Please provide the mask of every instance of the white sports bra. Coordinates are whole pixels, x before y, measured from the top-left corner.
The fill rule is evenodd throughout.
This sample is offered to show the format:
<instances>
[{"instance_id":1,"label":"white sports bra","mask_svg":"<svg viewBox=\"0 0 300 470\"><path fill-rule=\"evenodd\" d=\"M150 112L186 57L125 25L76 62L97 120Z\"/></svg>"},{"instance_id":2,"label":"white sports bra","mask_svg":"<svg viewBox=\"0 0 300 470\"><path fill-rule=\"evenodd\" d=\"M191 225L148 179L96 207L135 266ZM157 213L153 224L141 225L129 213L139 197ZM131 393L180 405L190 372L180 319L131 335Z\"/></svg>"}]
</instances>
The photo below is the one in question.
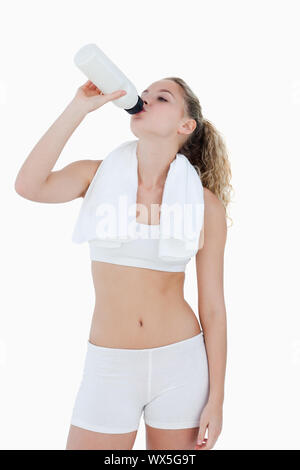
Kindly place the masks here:
<instances>
[{"instance_id":1,"label":"white sports bra","mask_svg":"<svg viewBox=\"0 0 300 470\"><path fill-rule=\"evenodd\" d=\"M159 225L155 225L141 224L136 222L137 227L139 227L139 232L145 234L149 234L151 229L152 238L142 238L124 243L119 247L109 248L97 246L97 240L90 240L89 242L90 256L91 260L136 267L169 272L184 272L188 263L191 258L182 259L180 262L176 261L163 261L158 257Z\"/></svg>"}]
</instances>

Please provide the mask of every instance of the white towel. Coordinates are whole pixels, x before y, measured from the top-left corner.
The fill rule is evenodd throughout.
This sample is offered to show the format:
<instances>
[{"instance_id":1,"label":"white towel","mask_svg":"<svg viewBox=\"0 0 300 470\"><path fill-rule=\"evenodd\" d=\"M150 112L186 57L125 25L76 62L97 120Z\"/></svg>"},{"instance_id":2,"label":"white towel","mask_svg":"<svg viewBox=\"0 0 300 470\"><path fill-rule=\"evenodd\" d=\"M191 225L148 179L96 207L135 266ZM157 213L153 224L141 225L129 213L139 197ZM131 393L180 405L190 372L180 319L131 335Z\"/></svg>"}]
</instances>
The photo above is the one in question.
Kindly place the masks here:
<instances>
[{"instance_id":1,"label":"white towel","mask_svg":"<svg viewBox=\"0 0 300 470\"><path fill-rule=\"evenodd\" d=\"M128 242L140 237L136 220L138 177L137 140L132 140L121 144L104 158L92 180L84 197L77 221L73 233L72 240L75 244L93 240L97 245L109 248L120 247L122 243ZM159 247L158 257L164 260L178 260L192 257L198 251L200 235L204 220L204 206L203 187L199 176L195 168L183 154L177 153L175 158L170 164L163 192L162 203L160 208Z\"/></svg>"}]
</instances>

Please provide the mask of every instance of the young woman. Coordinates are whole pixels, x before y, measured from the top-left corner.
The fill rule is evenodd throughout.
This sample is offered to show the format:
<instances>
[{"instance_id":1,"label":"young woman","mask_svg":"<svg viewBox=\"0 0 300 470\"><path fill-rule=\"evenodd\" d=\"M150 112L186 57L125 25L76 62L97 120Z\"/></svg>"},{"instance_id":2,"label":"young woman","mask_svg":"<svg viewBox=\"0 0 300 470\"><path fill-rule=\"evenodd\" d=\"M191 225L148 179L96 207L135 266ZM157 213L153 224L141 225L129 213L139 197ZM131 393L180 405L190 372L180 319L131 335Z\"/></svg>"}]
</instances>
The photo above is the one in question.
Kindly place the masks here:
<instances>
[{"instance_id":1,"label":"young woman","mask_svg":"<svg viewBox=\"0 0 300 470\"><path fill-rule=\"evenodd\" d=\"M88 342L84 371L73 412L66 449L133 449L142 411L145 419L147 449L192 449L207 450L213 447L221 431L227 346L226 313L223 288L223 260L227 233L226 208L230 200L230 166L224 141L213 125L203 118L199 100L183 80L176 77L169 77L153 83L141 96L144 102L144 111L131 116L131 130L138 139L135 149L138 173L136 223L142 227L159 229L161 220L161 205L169 169L179 154L185 156L196 171L200 179L205 210L198 250L195 257L198 289L198 311L196 315L184 298L185 269L188 259L176 265L158 260L152 245L144 244L133 258L127 251L124 256L112 258L108 249L108 258L92 259L92 272L96 300ZM101 173L103 160L78 160L57 171L52 170L64 146L74 131L88 113L121 96L122 90L105 95L89 79L78 91L67 107L35 146L21 167L15 183L16 192L29 200L50 203L66 202L86 195L88 190L100 182L94 178Z\"/></svg>"}]
</instances>

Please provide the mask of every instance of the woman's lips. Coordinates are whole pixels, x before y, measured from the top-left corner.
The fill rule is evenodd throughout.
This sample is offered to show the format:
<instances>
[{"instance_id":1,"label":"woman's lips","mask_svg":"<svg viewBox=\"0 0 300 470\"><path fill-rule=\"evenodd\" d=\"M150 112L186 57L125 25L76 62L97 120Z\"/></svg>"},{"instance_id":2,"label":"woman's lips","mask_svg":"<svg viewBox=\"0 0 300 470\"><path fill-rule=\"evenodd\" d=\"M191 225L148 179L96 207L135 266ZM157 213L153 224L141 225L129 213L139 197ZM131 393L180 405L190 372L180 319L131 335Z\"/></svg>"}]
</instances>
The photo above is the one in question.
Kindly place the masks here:
<instances>
[{"instance_id":1,"label":"woman's lips","mask_svg":"<svg viewBox=\"0 0 300 470\"><path fill-rule=\"evenodd\" d=\"M145 112L147 111L143 109L142 110L134 115L134 116L138 116L144 113Z\"/></svg>"}]
</instances>

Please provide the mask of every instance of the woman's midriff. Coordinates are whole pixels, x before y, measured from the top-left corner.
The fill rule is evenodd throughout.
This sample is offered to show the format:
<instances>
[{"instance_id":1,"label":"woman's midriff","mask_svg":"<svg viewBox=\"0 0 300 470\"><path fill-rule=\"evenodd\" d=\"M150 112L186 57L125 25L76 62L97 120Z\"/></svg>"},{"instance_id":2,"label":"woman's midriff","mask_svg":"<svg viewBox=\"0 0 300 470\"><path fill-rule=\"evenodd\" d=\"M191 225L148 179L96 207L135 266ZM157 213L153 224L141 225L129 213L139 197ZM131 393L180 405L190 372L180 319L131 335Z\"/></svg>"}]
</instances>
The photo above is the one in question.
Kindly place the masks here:
<instances>
[{"instance_id":1,"label":"woman's midriff","mask_svg":"<svg viewBox=\"0 0 300 470\"><path fill-rule=\"evenodd\" d=\"M92 260L91 264L93 281L95 290L95 304L89 338L90 343L100 346L114 348L141 349L158 347L190 338L202 332L195 314L184 298L184 286L185 272L169 272L117 265Z\"/></svg>"}]
</instances>

